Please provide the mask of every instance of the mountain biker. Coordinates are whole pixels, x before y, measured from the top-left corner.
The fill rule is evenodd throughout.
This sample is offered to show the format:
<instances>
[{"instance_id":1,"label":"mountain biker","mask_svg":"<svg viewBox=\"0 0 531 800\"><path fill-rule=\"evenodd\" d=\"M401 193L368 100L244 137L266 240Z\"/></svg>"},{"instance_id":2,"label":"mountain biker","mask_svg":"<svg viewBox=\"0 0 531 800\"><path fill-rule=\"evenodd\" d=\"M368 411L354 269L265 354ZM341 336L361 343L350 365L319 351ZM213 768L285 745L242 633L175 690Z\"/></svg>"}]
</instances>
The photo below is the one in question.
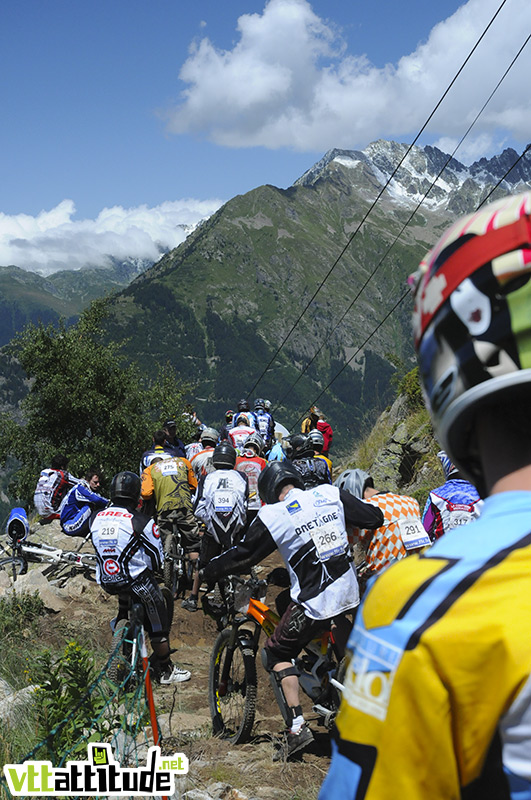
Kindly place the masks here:
<instances>
[{"instance_id":1,"label":"mountain biker","mask_svg":"<svg viewBox=\"0 0 531 800\"><path fill-rule=\"evenodd\" d=\"M286 454L283 447L282 439L282 435L280 434L275 434L276 440L271 449L267 455L268 462L277 461L282 461L286 459Z\"/></svg>"},{"instance_id":2,"label":"mountain biker","mask_svg":"<svg viewBox=\"0 0 531 800\"><path fill-rule=\"evenodd\" d=\"M172 454L170 450L167 446L166 439L167 433L162 429L158 429L153 434L152 440L153 440L152 446L142 454L139 470L140 474L152 463L153 459L158 458L162 459L171 458Z\"/></svg>"},{"instance_id":3,"label":"mountain biker","mask_svg":"<svg viewBox=\"0 0 531 800\"><path fill-rule=\"evenodd\" d=\"M257 431L261 436L264 441L265 450L269 449L274 438L274 422L270 413L265 410L265 401L260 398L256 398L254 405L254 410L252 414L252 423Z\"/></svg>"},{"instance_id":4,"label":"mountain biker","mask_svg":"<svg viewBox=\"0 0 531 800\"><path fill-rule=\"evenodd\" d=\"M254 432L244 441L244 449L242 455L236 458L235 469L243 473L247 476L249 489L249 496L247 512L247 524L250 524L256 516L262 505L258 491L258 479L261 472L265 467L267 463L264 458L261 457L264 449L264 441L258 432Z\"/></svg>"},{"instance_id":5,"label":"mountain biker","mask_svg":"<svg viewBox=\"0 0 531 800\"><path fill-rule=\"evenodd\" d=\"M194 501L194 515L203 522L206 528L201 545L200 570L214 557L233 545L237 536L245 526L249 491L247 475L235 469L236 451L229 442L224 441L217 445L213 457L214 471L200 479Z\"/></svg>"},{"instance_id":6,"label":"mountain biker","mask_svg":"<svg viewBox=\"0 0 531 800\"><path fill-rule=\"evenodd\" d=\"M256 431L251 421L253 415L241 412L237 417L235 426L228 432L228 439L235 449L241 454L244 449L244 442Z\"/></svg>"},{"instance_id":7,"label":"mountain biker","mask_svg":"<svg viewBox=\"0 0 531 800\"><path fill-rule=\"evenodd\" d=\"M202 476L214 471L214 467L212 463L213 452L219 438L219 434L217 430L211 427L205 427L201 433L200 440L203 449L193 456L190 462L198 482Z\"/></svg>"},{"instance_id":8,"label":"mountain biker","mask_svg":"<svg viewBox=\"0 0 531 800\"><path fill-rule=\"evenodd\" d=\"M247 571L278 549L289 572L291 601L272 635L266 642L262 655L286 728L283 742L273 760L287 758L309 745L314 738L304 719L300 705L297 671L291 662L310 641L330 626L332 617L337 621L341 615L354 609L359 602L356 574L349 554L345 522L364 527L376 527L382 524L383 516L381 511L330 485L323 485L305 491L302 476L289 461L269 463L260 475L258 485L261 499L266 504L238 543L225 553L214 559L203 569L204 578L210 582L227 574Z\"/></svg>"},{"instance_id":9,"label":"mountain biker","mask_svg":"<svg viewBox=\"0 0 531 800\"><path fill-rule=\"evenodd\" d=\"M192 441L185 445L185 456L189 461L198 453L204 448L200 440L202 429L196 427L196 431L194 433Z\"/></svg>"},{"instance_id":10,"label":"mountain biker","mask_svg":"<svg viewBox=\"0 0 531 800\"><path fill-rule=\"evenodd\" d=\"M228 440L229 436L227 435L232 428L234 423L234 412L230 409L225 412L225 421L223 425L220 430L220 441Z\"/></svg>"},{"instance_id":11,"label":"mountain biker","mask_svg":"<svg viewBox=\"0 0 531 800\"><path fill-rule=\"evenodd\" d=\"M107 506L109 501L96 492L100 487L100 474L94 468L86 473L85 477L68 492L61 510L60 523L63 532L68 535L86 537L90 530L90 521L93 514Z\"/></svg>"},{"instance_id":12,"label":"mountain biker","mask_svg":"<svg viewBox=\"0 0 531 800\"><path fill-rule=\"evenodd\" d=\"M531 192L503 198L457 221L424 259L411 283L415 284L414 333L421 380L436 437L461 475L475 485L485 501L478 520L442 535L422 556L405 559L378 577L360 609L349 645L355 650L346 676L342 707L336 720L339 737L320 799L370 800L391 797L419 800L530 798L531 792L531 638L528 633L531 610L531 422L530 418L531 370L529 343L531 336Z\"/></svg>"},{"instance_id":13,"label":"mountain biker","mask_svg":"<svg viewBox=\"0 0 531 800\"><path fill-rule=\"evenodd\" d=\"M154 520L136 510L140 497L141 486L140 477L134 473L125 471L113 476L110 488L111 505L96 515L91 524L91 535L98 561L96 572L96 580L108 594L119 596L119 619L127 618L130 601L141 603L144 610L144 621L154 653L150 660L156 680L163 684L171 684L190 680L190 672L173 665L170 658L169 629L170 623L166 606L161 590L153 575L161 568L164 558L158 528Z\"/></svg>"},{"instance_id":14,"label":"mountain biker","mask_svg":"<svg viewBox=\"0 0 531 800\"><path fill-rule=\"evenodd\" d=\"M310 437L303 434L296 434L291 437L291 459L295 467L300 473L303 479L305 488L308 489L323 484L331 484L332 480L330 472L326 463L323 459L319 459L314 456L314 449Z\"/></svg>"},{"instance_id":15,"label":"mountain biker","mask_svg":"<svg viewBox=\"0 0 531 800\"><path fill-rule=\"evenodd\" d=\"M42 470L37 483L34 495L34 506L41 517L40 524L45 524L59 518L68 491L81 480L67 471L68 459L64 454L56 454L51 461L51 468Z\"/></svg>"},{"instance_id":16,"label":"mountain biker","mask_svg":"<svg viewBox=\"0 0 531 800\"><path fill-rule=\"evenodd\" d=\"M375 489L373 478L366 472L360 469L351 469L343 472L335 482L338 487L349 492L355 497L362 499L380 508L384 516L384 525L374 530L355 530L354 535L361 541L366 554L366 560L371 572L379 572L407 555L409 550L417 549L430 543L421 524L419 502L412 497Z\"/></svg>"},{"instance_id":17,"label":"mountain biker","mask_svg":"<svg viewBox=\"0 0 531 800\"><path fill-rule=\"evenodd\" d=\"M142 473L141 492L143 500L155 499L156 519L164 543L166 535L172 536L176 526L181 536L183 549L188 554L193 565L193 581L191 589L191 596L197 598L199 585L198 570L198 559L201 546L201 537L198 525L193 513L191 498L197 487L197 480L191 465L187 458L173 457L153 464ZM189 610L197 610L197 603L193 604L184 599L181 606Z\"/></svg>"},{"instance_id":18,"label":"mountain biker","mask_svg":"<svg viewBox=\"0 0 531 800\"><path fill-rule=\"evenodd\" d=\"M332 461L327 456L323 455L324 441L323 433L317 429L313 429L309 432L308 437L312 444L315 458L322 459L327 464L330 474L332 474Z\"/></svg>"},{"instance_id":19,"label":"mountain biker","mask_svg":"<svg viewBox=\"0 0 531 800\"><path fill-rule=\"evenodd\" d=\"M422 517L422 522L432 541L434 541L455 527L466 524L478 518L483 504L476 488L469 482L464 480L445 452L442 450L437 453L445 475L445 484L431 491L426 502Z\"/></svg>"}]
</instances>

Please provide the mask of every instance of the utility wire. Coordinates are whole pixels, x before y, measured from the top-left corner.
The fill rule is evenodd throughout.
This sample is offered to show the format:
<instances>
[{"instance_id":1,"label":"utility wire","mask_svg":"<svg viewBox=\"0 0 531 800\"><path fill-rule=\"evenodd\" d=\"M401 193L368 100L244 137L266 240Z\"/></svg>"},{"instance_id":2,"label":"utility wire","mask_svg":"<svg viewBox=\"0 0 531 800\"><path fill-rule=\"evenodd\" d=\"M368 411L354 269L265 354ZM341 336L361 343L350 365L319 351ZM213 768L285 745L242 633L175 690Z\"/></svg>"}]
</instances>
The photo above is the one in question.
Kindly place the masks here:
<instances>
[{"instance_id":1,"label":"utility wire","mask_svg":"<svg viewBox=\"0 0 531 800\"><path fill-rule=\"evenodd\" d=\"M363 343L359 346L355 352L345 363L338 372L314 400L311 405L317 405L319 400L328 390L333 383L342 373L351 362L366 345L394 312L411 292L409 286L407 289L384 317L366 338ZM297 422L302 421L303 417L301 416Z\"/></svg>"},{"instance_id":2,"label":"utility wire","mask_svg":"<svg viewBox=\"0 0 531 800\"><path fill-rule=\"evenodd\" d=\"M492 195L500 185L508 176L511 172L523 158L531 148L531 144L528 144L527 146L518 158L513 164L499 180L482 201L477 207L476 211L479 210ZM528 38L528 42L531 37L531 34Z\"/></svg>"},{"instance_id":3,"label":"utility wire","mask_svg":"<svg viewBox=\"0 0 531 800\"><path fill-rule=\"evenodd\" d=\"M291 328L249 392L248 398L251 396L269 369L300 322L315 298L328 279L383 194L433 117L469 61L490 28L501 11L507 0L503 0L488 24L432 111L416 136L383 186L375 199L350 237L338 256Z\"/></svg>"},{"instance_id":4,"label":"utility wire","mask_svg":"<svg viewBox=\"0 0 531 800\"><path fill-rule=\"evenodd\" d=\"M529 34L481 108L438 173L421 199L393 241L387 249L359 290L335 326L331 329L326 338L292 385L277 404L281 406L310 367L354 305L404 232L423 203L471 131L530 40L531 34ZM505 174L497 183L478 207L479 209L498 187L531 147L531 143Z\"/></svg>"},{"instance_id":5,"label":"utility wire","mask_svg":"<svg viewBox=\"0 0 531 800\"><path fill-rule=\"evenodd\" d=\"M385 316L378 324L355 352L330 381L310 405L316 405L319 400L326 392L334 382L370 340L401 304L410 293L410 289L408 288ZM529 144L522 153L500 179L488 194L475 209L476 213L486 201L500 185L517 165L531 148L531 144ZM296 423L301 422L304 417L300 416Z\"/></svg>"}]
</instances>

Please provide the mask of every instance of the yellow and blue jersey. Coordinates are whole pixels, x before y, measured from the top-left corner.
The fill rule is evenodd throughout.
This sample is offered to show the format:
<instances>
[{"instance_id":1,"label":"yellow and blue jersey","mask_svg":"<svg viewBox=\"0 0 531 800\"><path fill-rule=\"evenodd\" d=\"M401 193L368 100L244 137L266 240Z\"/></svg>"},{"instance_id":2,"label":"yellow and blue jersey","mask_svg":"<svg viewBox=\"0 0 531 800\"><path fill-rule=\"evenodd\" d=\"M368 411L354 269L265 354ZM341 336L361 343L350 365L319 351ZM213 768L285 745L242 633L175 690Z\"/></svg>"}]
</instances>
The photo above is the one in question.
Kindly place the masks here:
<instances>
[{"instance_id":1,"label":"yellow and blue jersey","mask_svg":"<svg viewBox=\"0 0 531 800\"><path fill-rule=\"evenodd\" d=\"M353 653L345 681L345 690L337 722L338 735L329 772L321 791L320 800L449 800L481 798L531 800L531 637L528 630L531 617L531 492L508 492L486 499L480 520L448 533L423 555L409 557L386 570L376 581L359 610L349 646Z\"/></svg>"}]
</instances>

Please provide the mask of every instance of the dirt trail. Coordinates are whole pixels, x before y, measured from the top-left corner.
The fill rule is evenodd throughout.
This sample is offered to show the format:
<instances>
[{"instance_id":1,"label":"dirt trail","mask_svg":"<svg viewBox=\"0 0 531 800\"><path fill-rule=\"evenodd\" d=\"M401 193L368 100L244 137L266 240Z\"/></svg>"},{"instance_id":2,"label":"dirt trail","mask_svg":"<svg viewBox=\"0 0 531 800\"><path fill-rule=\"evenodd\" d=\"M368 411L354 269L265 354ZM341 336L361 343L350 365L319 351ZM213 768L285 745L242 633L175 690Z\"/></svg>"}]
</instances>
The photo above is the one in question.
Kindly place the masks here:
<instances>
[{"instance_id":1,"label":"dirt trail","mask_svg":"<svg viewBox=\"0 0 531 800\"><path fill-rule=\"evenodd\" d=\"M300 761L284 764L273 764L274 741L281 732L283 724L268 678L259 659L257 664L258 680L257 712L252 742L242 745L232 745L211 735L211 724L208 703L208 674L211 650L217 634L216 624L201 611L191 613L181 608L180 601L176 604L170 644L178 649L173 659L193 672L191 681L171 687L155 686L155 701L167 752L182 751L190 758L190 775L182 779L181 792L192 791L190 798L226 797L238 800L238 795L227 793L226 787L233 787L244 797L265 800L314 800L328 768L330 751L329 736L325 729L318 726L309 701L301 692L302 705L315 735L315 743L303 753ZM44 642L51 644L67 635L82 642L96 644L101 648L109 648L111 640L109 621L116 613L115 600L94 584L78 576L65 587L71 597L66 609L47 617L43 634ZM281 562L276 553L262 564L264 575ZM273 587L268 591L267 604L274 604L275 591Z\"/></svg>"}]
</instances>

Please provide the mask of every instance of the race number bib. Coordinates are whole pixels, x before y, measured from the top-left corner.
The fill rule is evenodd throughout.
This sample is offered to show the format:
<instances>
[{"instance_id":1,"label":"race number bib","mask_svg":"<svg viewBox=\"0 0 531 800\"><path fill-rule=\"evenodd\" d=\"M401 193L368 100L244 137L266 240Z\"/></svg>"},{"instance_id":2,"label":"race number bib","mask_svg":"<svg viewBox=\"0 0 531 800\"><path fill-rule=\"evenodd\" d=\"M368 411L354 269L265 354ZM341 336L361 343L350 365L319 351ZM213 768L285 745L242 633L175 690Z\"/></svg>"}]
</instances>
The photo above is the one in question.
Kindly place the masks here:
<instances>
[{"instance_id":1,"label":"race number bib","mask_svg":"<svg viewBox=\"0 0 531 800\"><path fill-rule=\"evenodd\" d=\"M234 493L230 490L216 490L214 493L214 505L216 513L229 513L233 510L235 503Z\"/></svg>"},{"instance_id":2,"label":"race number bib","mask_svg":"<svg viewBox=\"0 0 531 800\"><path fill-rule=\"evenodd\" d=\"M405 548L408 551L420 548L432 543L420 520L415 518L409 519L402 519L398 520L400 535Z\"/></svg>"},{"instance_id":3,"label":"race number bib","mask_svg":"<svg viewBox=\"0 0 531 800\"><path fill-rule=\"evenodd\" d=\"M449 514L448 529L452 529L462 525L468 524L474 520L474 516L471 512L463 510L452 510Z\"/></svg>"},{"instance_id":4,"label":"race number bib","mask_svg":"<svg viewBox=\"0 0 531 800\"><path fill-rule=\"evenodd\" d=\"M166 460L159 463L159 470L163 476L168 475L174 475L178 473L178 467L174 462L172 463Z\"/></svg>"},{"instance_id":5,"label":"race number bib","mask_svg":"<svg viewBox=\"0 0 531 800\"><path fill-rule=\"evenodd\" d=\"M329 522L322 524L318 529L313 529L309 532L317 551L320 561L326 561L335 556L340 555L345 552L348 545L347 536L346 532L334 522Z\"/></svg>"}]
</instances>

